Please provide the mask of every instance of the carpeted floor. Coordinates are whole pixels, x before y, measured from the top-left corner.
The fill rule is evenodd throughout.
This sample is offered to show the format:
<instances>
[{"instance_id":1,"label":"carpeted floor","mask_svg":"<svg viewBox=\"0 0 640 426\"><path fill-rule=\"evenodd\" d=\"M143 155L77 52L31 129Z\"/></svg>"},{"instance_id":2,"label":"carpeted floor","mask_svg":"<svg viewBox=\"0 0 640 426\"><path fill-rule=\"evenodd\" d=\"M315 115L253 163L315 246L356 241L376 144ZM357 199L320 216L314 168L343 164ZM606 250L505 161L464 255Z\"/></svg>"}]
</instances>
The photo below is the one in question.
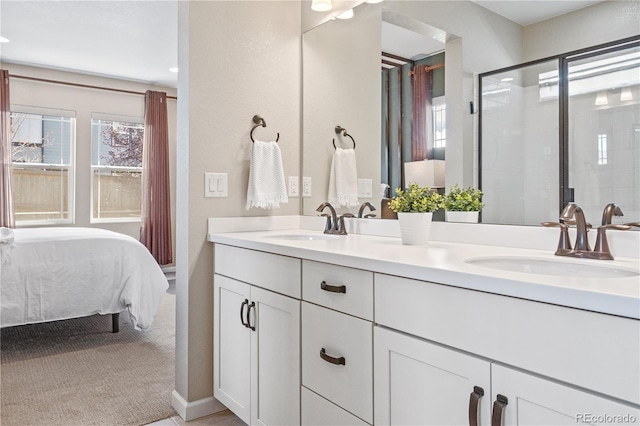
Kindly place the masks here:
<instances>
[{"instance_id":1,"label":"carpeted floor","mask_svg":"<svg viewBox=\"0 0 640 426\"><path fill-rule=\"evenodd\" d=\"M127 314L120 314L120 333L111 333L111 316L97 316L48 323L11 327L0 330L0 425L5 426L65 426L82 425L129 426L142 425L177 415L171 406L171 394L174 388L175 306L175 295L167 293L163 299L150 331L145 334L133 329Z\"/></svg>"}]
</instances>

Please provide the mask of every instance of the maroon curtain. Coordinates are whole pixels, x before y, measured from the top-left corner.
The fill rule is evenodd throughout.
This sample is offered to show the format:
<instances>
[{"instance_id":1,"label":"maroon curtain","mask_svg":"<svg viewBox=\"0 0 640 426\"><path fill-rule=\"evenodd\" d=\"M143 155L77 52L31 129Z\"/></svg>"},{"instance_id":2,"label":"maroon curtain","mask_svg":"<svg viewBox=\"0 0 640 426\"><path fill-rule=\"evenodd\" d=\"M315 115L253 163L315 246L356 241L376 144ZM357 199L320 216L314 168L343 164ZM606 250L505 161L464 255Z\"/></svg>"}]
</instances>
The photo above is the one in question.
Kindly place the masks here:
<instances>
[{"instance_id":1,"label":"maroon curtain","mask_svg":"<svg viewBox=\"0 0 640 426\"><path fill-rule=\"evenodd\" d=\"M428 66L420 65L413 68L413 128L412 157L411 161L418 161L430 158L433 145L432 100L432 83L431 72Z\"/></svg>"},{"instance_id":2,"label":"maroon curtain","mask_svg":"<svg viewBox=\"0 0 640 426\"><path fill-rule=\"evenodd\" d=\"M143 172L141 241L149 250L160 265L172 264L172 247L170 201L170 184L167 109L166 102L166 93L162 92L147 91L145 95L145 123L143 149Z\"/></svg>"},{"instance_id":3,"label":"maroon curtain","mask_svg":"<svg viewBox=\"0 0 640 426\"><path fill-rule=\"evenodd\" d=\"M9 79L9 72L6 70L0 70L0 129L1 133L0 138L0 226L5 227L15 227L15 213L13 196L12 157L11 123L10 114Z\"/></svg>"}]
</instances>

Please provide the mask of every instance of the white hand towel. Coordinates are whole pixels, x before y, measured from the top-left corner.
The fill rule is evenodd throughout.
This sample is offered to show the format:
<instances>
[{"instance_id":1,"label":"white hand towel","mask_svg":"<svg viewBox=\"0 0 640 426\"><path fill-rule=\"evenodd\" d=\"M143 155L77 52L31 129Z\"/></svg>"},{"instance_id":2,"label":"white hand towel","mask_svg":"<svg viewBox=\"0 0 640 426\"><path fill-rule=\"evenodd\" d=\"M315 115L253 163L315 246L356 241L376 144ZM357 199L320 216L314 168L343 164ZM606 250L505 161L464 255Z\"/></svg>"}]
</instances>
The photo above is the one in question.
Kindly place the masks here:
<instances>
[{"instance_id":1,"label":"white hand towel","mask_svg":"<svg viewBox=\"0 0 640 426\"><path fill-rule=\"evenodd\" d=\"M0 264L4 264L8 259L10 250L15 247L14 241L15 237L14 231L12 229L4 227L0 227Z\"/></svg>"},{"instance_id":2,"label":"white hand towel","mask_svg":"<svg viewBox=\"0 0 640 426\"><path fill-rule=\"evenodd\" d=\"M336 148L333 157L331 167L329 184L328 201L335 206L346 207L351 207L359 205L357 194L357 176L356 157L354 149L346 149Z\"/></svg>"},{"instance_id":3,"label":"white hand towel","mask_svg":"<svg viewBox=\"0 0 640 426\"><path fill-rule=\"evenodd\" d=\"M246 209L248 210L252 207L257 207L266 209L277 208L283 203L288 203L288 198L286 192L285 180L280 148L276 142L267 142L255 141L253 144L248 187Z\"/></svg>"}]
</instances>

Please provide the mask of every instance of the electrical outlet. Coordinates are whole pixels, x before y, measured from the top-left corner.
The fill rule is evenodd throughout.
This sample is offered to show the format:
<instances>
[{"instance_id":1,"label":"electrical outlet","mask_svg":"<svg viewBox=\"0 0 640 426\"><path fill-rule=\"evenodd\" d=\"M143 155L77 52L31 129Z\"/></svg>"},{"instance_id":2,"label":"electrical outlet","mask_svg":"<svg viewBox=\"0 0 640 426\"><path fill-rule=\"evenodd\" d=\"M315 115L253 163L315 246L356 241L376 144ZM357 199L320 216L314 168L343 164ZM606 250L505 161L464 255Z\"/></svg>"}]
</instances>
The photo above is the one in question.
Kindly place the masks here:
<instances>
[{"instance_id":1,"label":"electrical outlet","mask_svg":"<svg viewBox=\"0 0 640 426\"><path fill-rule=\"evenodd\" d=\"M303 197L311 197L311 177L303 177L303 181L302 194Z\"/></svg>"},{"instance_id":2,"label":"electrical outlet","mask_svg":"<svg viewBox=\"0 0 640 426\"><path fill-rule=\"evenodd\" d=\"M289 176L288 179L288 196L294 197L298 197L299 195L299 180L298 176Z\"/></svg>"}]
</instances>

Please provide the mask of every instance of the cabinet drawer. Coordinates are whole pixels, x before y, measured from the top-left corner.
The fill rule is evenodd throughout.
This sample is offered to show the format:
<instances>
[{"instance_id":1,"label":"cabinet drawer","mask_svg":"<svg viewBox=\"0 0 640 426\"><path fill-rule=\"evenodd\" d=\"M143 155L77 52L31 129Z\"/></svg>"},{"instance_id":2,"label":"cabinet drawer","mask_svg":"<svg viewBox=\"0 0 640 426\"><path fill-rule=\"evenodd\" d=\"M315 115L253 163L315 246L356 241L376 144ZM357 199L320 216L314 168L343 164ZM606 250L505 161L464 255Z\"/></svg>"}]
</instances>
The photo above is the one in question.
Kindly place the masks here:
<instances>
[{"instance_id":1,"label":"cabinet drawer","mask_svg":"<svg viewBox=\"0 0 640 426\"><path fill-rule=\"evenodd\" d=\"M302 384L322 396L367 422L372 423L373 412L372 363L372 323L308 303L302 302ZM342 357L344 364L331 363L339 361Z\"/></svg>"},{"instance_id":2,"label":"cabinet drawer","mask_svg":"<svg viewBox=\"0 0 640 426\"><path fill-rule=\"evenodd\" d=\"M302 426L333 426L337 425L346 426L365 426L369 424L356 417L334 404L322 397L302 386Z\"/></svg>"},{"instance_id":3,"label":"cabinet drawer","mask_svg":"<svg viewBox=\"0 0 640 426\"><path fill-rule=\"evenodd\" d=\"M229 277L260 287L295 298L301 299L301 260L295 258L225 245L216 244L214 250L214 261L215 273Z\"/></svg>"},{"instance_id":4,"label":"cabinet drawer","mask_svg":"<svg viewBox=\"0 0 640 426\"><path fill-rule=\"evenodd\" d=\"M303 272L303 299L323 306L369 320L373 320L373 272L311 261L303 260L302 268Z\"/></svg>"}]
</instances>

